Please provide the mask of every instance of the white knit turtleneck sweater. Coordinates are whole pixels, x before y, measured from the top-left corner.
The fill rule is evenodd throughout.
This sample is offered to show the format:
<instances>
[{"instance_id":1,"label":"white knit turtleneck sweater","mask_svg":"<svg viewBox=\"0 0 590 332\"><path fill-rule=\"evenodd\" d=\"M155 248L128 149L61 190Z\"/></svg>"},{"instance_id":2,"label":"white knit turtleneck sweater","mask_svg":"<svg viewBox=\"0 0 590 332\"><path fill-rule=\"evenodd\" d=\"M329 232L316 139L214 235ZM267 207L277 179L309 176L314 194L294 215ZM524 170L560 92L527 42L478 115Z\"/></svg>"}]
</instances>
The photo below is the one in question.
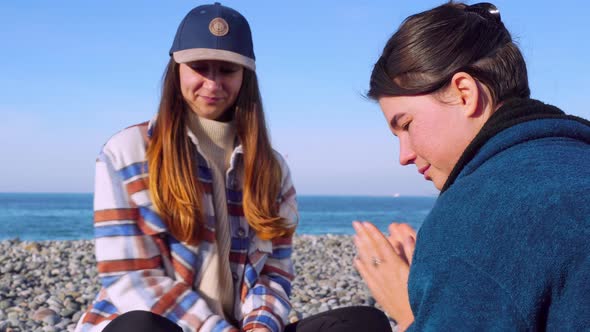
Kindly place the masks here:
<instances>
[{"instance_id":1,"label":"white knit turtleneck sweater","mask_svg":"<svg viewBox=\"0 0 590 332\"><path fill-rule=\"evenodd\" d=\"M216 222L216 237L218 249L217 256L212 259L210 264L206 266L199 284L195 286L207 301L210 307L214 312L223 316L229 321L233 321L234 291L232 276L229 261L229 253L231 245L231 237L226 198L226 188L225 177L233 150L236 133L234 122L220 122L200 117L190 110L189 127L197 139L199 147L207 161L212 172L213 182L213 197Z\"/></svg>"}]
</instances>

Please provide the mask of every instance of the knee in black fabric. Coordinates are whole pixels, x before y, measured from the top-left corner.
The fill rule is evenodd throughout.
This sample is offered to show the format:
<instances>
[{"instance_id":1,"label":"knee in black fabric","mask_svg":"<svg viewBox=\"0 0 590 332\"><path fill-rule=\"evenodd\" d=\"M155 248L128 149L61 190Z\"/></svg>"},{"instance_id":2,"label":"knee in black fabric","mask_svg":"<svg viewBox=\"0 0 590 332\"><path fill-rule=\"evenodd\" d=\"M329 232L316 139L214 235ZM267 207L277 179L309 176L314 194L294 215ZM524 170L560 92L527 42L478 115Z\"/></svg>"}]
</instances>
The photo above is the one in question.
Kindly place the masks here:
<instances>
[{"instance_id":1,"label":"knee in black fabric","mask_svg":"<svg viewBox=\"0 0 590 332\"><path fill-rule=\"evenodd\" d=\"M342 315L349 325L353 326L353 330L358 331L391 331L391 325L386 315L380 310L373 307L363 306L355 306L357 307L342 308L343 310Z\"/></svg>"},{"instance_id":2,"label":"knee in black fabric","mask_svg":"<svg viewBox=\"0 0 590 332\"><path fill-rule=\"evenodd\" d=\"M116 318L106 326L103 332L178 332L182 332L182 330L177 324L162 316L146 311L137 310L128 312L121 315Z\"/></svg>"},{"instance_id":3,"label":"knee in black fabric","mask_svg":"<svg viewBox=\"0 0 590 332\"><path fill-rule=\"evenodd\" d=\"M363 331L372 332L391 332L391 326L388 319L385 314L381 311L372 307L359 306L336 309L324 312L311 316L287 327L284 332L314 332L318 331L325 332L359 332Z\"/></svg>"}]
</instances>

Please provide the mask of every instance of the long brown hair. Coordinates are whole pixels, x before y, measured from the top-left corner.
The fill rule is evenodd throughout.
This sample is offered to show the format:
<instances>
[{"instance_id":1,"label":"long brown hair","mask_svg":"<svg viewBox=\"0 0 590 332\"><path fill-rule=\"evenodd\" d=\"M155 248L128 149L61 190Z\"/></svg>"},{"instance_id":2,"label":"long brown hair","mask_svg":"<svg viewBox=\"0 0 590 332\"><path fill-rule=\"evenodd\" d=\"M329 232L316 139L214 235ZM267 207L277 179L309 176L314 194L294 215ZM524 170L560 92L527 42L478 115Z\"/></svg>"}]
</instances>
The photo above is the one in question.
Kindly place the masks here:
<instances>
[{"instance_id":1,"label":"long brown hair","mask_svg":"<svg viewBox=\"0 0 590 332\"><path fill-rule=\"evenodd\" d=\"M200 241L204 226L204 219L202 201L203 191L198 181L198 171L196 153L194 145L187 136L187 126L188 116L185 103L180 90L179 75L179 65L171 58L163 78L162 94L157 118L147 150L150 195L156 209L167 225L170 232L177 239L194 244ZM278 201L280 196L282 172L270 143L265 122L257 78L253 71L244 68L243 82L233 109L238 137L243 147L244 176L243 185L243 207L245 218L261 239L269 239L290 235L295 231L290 221L280 218Z\"/></svg>"},{"instance_id":2,"label":"long brown hair","mask_svg":"<svg viewBox=\"0 0 590 332\"><path fill-rule=\"evenodd\" d=\"M498 11L492 4L482 3L469 6L465 4L450 2L427 11L408 17L387 43L372 72L368 97L376 100L385 96L392 96L426 94L435 92L448 84L455 73L463 71L469 74L482 83L490 90L493 105L514 97L527 98L530 94L526 65L521 53L502 22Z\"/></svg>"}]
</instances>

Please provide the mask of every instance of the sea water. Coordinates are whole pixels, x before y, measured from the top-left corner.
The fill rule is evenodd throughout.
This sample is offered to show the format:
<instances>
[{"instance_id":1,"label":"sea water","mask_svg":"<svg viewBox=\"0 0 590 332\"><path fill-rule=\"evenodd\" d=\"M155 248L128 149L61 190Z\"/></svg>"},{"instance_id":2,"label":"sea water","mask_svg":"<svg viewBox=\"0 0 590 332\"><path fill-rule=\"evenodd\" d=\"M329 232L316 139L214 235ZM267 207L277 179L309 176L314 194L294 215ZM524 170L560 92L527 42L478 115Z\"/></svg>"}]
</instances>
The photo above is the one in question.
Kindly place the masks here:
<instances>
[{"instance_id":1,"label":"sea water","mask_svg":"<svg viewBox=\"0 0 590 332\"><path fill-rule=\"evenodd\" d=\"M17 238L24 240L62 240L91 239L93 235L93 216L92 205L93 197L92 193L76 194L28 193L0 193L0 239ZM331 196L304 196L298 196L299 220L297 234L354 234L351 224L353 220L366 220L374 223L384 232L391 222L406 222L418 229L435 202L436 197L409 197Z\"/></svg>"}]
</instances>

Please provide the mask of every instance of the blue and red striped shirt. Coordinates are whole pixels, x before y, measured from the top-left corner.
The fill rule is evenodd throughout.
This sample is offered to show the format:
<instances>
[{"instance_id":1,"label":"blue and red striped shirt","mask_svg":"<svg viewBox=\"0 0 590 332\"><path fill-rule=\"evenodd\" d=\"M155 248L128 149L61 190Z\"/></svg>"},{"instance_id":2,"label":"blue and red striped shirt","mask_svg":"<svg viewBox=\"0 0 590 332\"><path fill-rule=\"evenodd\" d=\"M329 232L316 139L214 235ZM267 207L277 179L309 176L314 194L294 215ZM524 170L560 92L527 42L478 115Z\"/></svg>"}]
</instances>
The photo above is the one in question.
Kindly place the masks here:
<instances>
[{"instance_id":1,"label":"blue and red striped shirt","mask_svg":"<svg viewBox=\"0 0 590 332\"><path fill-rule=\"evenodd\" d=\"M178 241L168 231L166 225L154 209L150 197L147 178L146 148L152 123L145 122L125 129L115 135L106 143L97 159L96 170L94 206L95 246L98 272L102 287L95 300L78 322L76 331L100 331L112 320L121 314L133 310L147 310L161 315L175 322L185 331L236 331L238 327L245 330L263 326L274 332L282 331L287 322L290 305L289 298L294 271L291 259L292 237L261 240L249 226L242 209L242 146L234 148L226 180L227 203L231 236L231 247L228 259L234 283L234 318L242 325L234 327L221 316L214 313L195 289L203 270L217 251L215 235L215 217L213 205L211 172L196 145L199 167L198 180L203 190L203 207L206 224L204 238L197 246ZM280 208L280 216L297 224L297 202L289 170L283 158L275 152L282 171L281 196L277 198Z\"/></svg>"}]
</instances>

